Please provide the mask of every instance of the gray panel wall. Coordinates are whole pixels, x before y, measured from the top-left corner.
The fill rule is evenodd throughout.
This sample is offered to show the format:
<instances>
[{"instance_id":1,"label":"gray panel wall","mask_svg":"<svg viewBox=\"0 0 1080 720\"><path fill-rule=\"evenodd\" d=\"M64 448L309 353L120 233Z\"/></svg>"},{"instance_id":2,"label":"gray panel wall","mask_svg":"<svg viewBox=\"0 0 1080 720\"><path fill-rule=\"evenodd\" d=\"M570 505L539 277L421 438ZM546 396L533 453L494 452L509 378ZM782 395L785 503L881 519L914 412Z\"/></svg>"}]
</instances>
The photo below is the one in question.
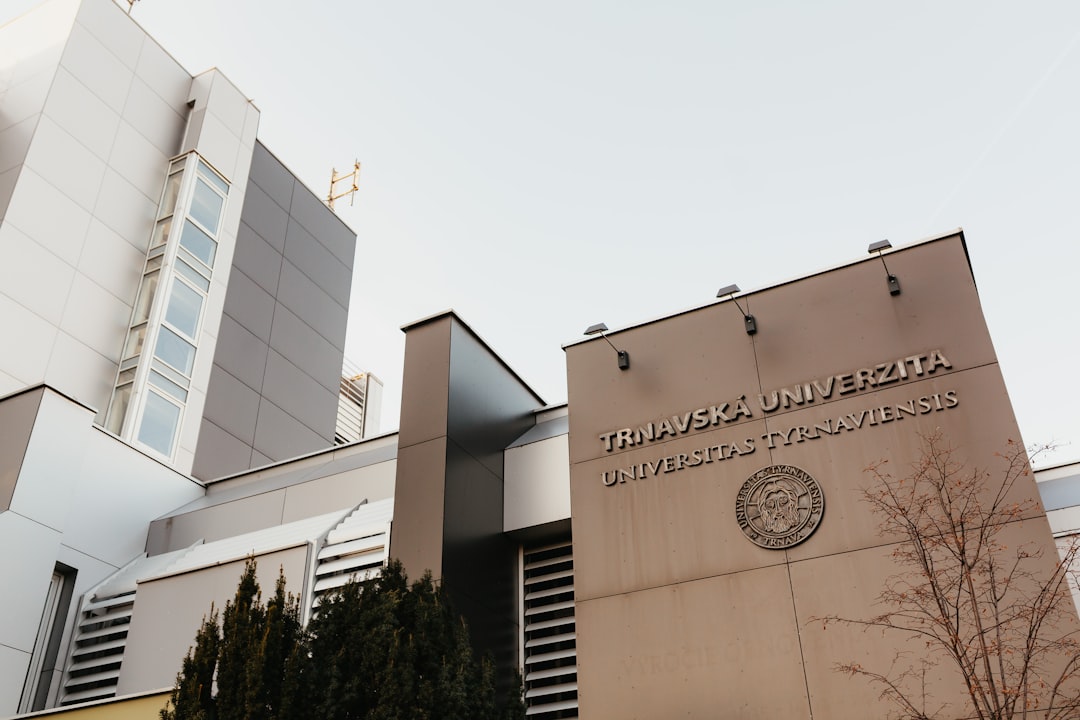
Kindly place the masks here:
<instances>
[{"instance_id":1,"label":"gray panel wall","mask_svg":"<svg viewBox=\"0 0 1080 720\"><path fill-rule=\"evenodd\" d=\"M196 478L211 479L332 446L356 240L355 234L260 143L256 143L193 471Z\"/></svg>"}]
</instances>

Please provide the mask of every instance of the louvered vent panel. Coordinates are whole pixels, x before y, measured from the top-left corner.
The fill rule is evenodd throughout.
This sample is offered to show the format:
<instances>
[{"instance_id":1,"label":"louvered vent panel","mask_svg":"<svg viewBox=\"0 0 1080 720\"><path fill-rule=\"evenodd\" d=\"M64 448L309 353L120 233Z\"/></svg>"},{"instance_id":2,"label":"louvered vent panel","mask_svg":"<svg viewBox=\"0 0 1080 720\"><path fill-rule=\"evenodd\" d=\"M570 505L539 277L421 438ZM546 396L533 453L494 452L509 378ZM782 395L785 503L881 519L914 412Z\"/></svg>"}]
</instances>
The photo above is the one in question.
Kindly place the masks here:
<instances>
[{"instance_id":1,"label":"louvered vent panel","mask_svg":"<svg viewBox=\"0 0 1080 720\"><path fill-rule=\"evenodd\" d=\"M572 544L568 542L524 550L524 605L525 695L528 718L536 720L559 720L578 717L576 650L576 628L574 614L574 582Z\"/></svg>"},{"instance_id":2,"label":"louvered vent panel","mask_svg":"<svg viewBox=\"0 0 1080 720\"><path fill-rule=\"evenodd\" d=\"M135 592L130 592L102 600L85 601L81 607L71 655L66 670L60 704L65 705L114 697L122 663L135 599Z\"/></svg>"},{"instance_id":3,"label":"louvered vent panel","mask_svg":"<svg viewBox=\"0 0 1080 720\"><path fill-rule=\"evenodd\" d=\"M350 579L361 580L377 575L388 559L390 530L393 508L393 500L385 500L360 506L329 532L325 543L318 553L313 592L314 596L313 607L317 608L323 596L347 583Z\"/></svg>"}]
</instances>

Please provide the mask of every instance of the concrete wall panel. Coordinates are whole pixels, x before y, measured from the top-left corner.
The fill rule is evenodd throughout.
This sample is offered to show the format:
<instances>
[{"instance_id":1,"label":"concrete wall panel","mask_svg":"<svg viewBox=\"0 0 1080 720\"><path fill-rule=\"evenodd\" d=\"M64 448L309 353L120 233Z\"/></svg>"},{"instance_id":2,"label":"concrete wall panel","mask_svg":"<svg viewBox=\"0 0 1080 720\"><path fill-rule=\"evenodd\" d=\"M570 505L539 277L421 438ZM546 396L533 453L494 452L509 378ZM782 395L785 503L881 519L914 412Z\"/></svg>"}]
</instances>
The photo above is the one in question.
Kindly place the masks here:
<instances>
[{"instance_id":1,"label":"concrete wall panel","mask_svg":"<svg viewBox=\"0 0 1080 720\"><path fill-rule=\"evenodd\" d=\"M118 10L104 3L86 2L80 4L76 21L81 25L129 69L135 69L146 36L137 25L127 21Z\"/></svg>"},{"instance_id":2,"label":"concrete wall panel","mask_svg":"<svg viewBox=\"0 0 1080 720\"><path fill-rule=\"evenodd\" d=\"M787 569L782 565L763 569L577 603L579 716L604 720L675 717L697 719L728 718L810 718Z\"/></svg>"},{"instance_id":3,"label":"concrete wall panel","mask_svg":"<svg viewBox=\"0 0 1080 720\"><path fill-rule=\"evenodd\" d=\"M27 653L32 651L61 537L61 533L19 513L10 510L0 513L0 543L7 548L19 548L18 552L5 553L0 563L5 583L4 612L0 618L0 646ZM16 686L21 689L25 674L25 666Z\"/></svg>"},{"instance_id":4,"label":"concrete wall panel","mask_svg":"<svg viewBox=\"0 0 1080 720\"><path fill-rule=\"evenodd\" d=\"M90 214L71 199L61 193L37 172L24 164L5 217L5 224L10 224L72 265L76 264L83 245L90 218Z\"/></svg>"},{"instance_id":5,"label":"concrete wall panel","mask_svg":"<svg viewBox=\"0 0 1080 720\"><path fill-rule=\"evenodd\" d=\"M0 292L50 323L59 325L75 273L70 265L55 254L9 224L0 228L0 252L5 261L0 264Z\"/></svg>"},{"instance_id":6,"label":"concrete wall panel","mask_svg":"<svg viewBox=\"0 0 1080 720\"><path fill-rule=\"evenodd\" d=\"M44 110L45 114L61 128L101 160L108 160L120 122L120 113L106 104L64 68L60 68L57 72Z\"/></svg>"},{"instance_id":7,"label":"concrete wall panel","mask_svg":"<svg viewBox=\"0 0 1080 720\"><path fill-rule=\"evenodd\" d=\"M31 143L34 131L39 120L39 116L33 115L17 123L11 123L0 131L0 171L5 171L19 167L23 164Z\"/></svg>"},{"instance_id":8,"label":"concrete wall panel","mask_svg":"<svg viewBox=\"0 0 1080 720\"><path fill-rule=\"evenodd\" d=\"M244 561L240 560L204 570L141 583L138 588L128 641L117 689L117 695L171 686L174 682L184 656L191 645L204 616L210 612L211 601L219 610L235 595L237 583L243 571ZM258 556L258 578L265 597L272 592L279 572L284 571L290 591L297 592L303 588L307 550L306 545L296 548Z\"/></svg>"},{"instance_id":9,"label":"concrete wall panel","mask_svg":"<svg viewBox=\"0 0 1080 720\"><path fill-rule=\"evenodd\" d=\"M568 456L568 439L566 435L560 435L552 438L507 450L505 455L504 502L504 530L511 531L570 518L571 512L570 483Z\"/></svg>"},{"instance_id":10,"label":"concrete wall panel","mask_svg":"<svg viewBox=\"0 0 1080 720\"><path fill-rule=\"evenodd\" d=\"M186 126L185 118L186 114L186 91L177 92L173 87L165 89L155 84L155 80L135 77L132 81L123 112L124 121L134 128L161 153L167 157L172 157L179 154L180 142ZM185 74L185 89L190 83L190 77ZM162 98L161 92L168 92L169 98ZM179 77L170 83L180 85ZM156 194L152 197L156 204L158 198ZM164 179L164 167L160 178ZM156 192L160 191L160 180Z\"/></svg>"},{"instance_id":11,"label":"concrete wall panel","mask_svg":"<svg viewBox=\"0 0 1080 720\"><path fill-rule=\"evenodd\" d=\"M110 51L108 47L96 38L83 25L76 23L72 29L61 62L62 66L74 75L78 80L116 112L122 112L133 74L132 69Z\"/></svg>"},{"instance_id":12,"label":"concrete wall panel","mask_svg":"<svg viewBox=\"0 0 1080 720\"><path fill-rule=\"evenodd\" d=\"M294 485L286 489L286 499L282 522L286 523L331 512L336 509L358 504L365 499L371 502L393 497L397 461L388 461Z\"/></svg>"},{"instance_id":13,"label":"concrete wall panel","mask_svg":"<svg viewBox=\"0 0 1080 720\"><path fill-rule=\"evenodd\" d=\"M41 380L43 370L48 364L50 355L57 333L56 327L0 293L0 324L10 336L20 338L20 353L6 353L2 370L9 376L16 379L21 387Z\"/></svg>"},{"instance_id":14,"label":"concrete wall panel","mask_svg":"<svg viewBox=\"0 0 1080 720\"><path fill-rule=\"evenodd\" d=\"M148 536L146 552L151 555L186 548L199 541L209 542L281 524L285 492L280 490L255 495L233 502L214 506L193 512L174 515L162 521L154 523Z\"/></svg>"}]
</instances>

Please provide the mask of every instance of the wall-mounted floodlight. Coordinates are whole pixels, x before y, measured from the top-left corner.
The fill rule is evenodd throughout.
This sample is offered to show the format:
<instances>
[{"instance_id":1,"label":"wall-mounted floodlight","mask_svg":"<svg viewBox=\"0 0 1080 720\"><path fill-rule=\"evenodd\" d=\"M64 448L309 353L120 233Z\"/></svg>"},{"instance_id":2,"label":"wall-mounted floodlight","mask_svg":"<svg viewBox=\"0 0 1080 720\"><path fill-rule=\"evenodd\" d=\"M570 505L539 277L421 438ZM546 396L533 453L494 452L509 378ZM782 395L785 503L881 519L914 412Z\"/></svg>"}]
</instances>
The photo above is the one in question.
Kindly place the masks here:
<instances>
[{"instance_id":1,"label":"wall-mounted floodlight","mask_svg":"<svg viewBox=\"0 0 1080 720\"><path fill-rule=\"evenodd\" d=\"M872 254L876 252L881 260L885 269L890 295L895 296L901 293L899 281L897 277L889 271L881 252L892 247L890 242L887 239L871 243L868 248L868 253Z\"/></svg>"},{"instance_id":2,"label":"wall-mounted floodlight","mask_svg":"<svg viewBox=\"0 0 1080 720\"><path fill-rule=\"evenodd\" d=\"M615 347L604 333L608 331L608 327L603 322L589 326L584 333L586 335L593 335L598 334L616 351L618 360L618 366L620 370L627 370L630 366L630 357L628 351L619 349Z\"/></svg>"},{"instance_id":3,"label":"wall-mounted floodlight","mask_svg":"<svg viewBox=\"0 0 1080 720\"><path fill-rule=\"evenodd\" d=\"M748 312L749 305L745 312L733 295L741 290L736 284L731 284L718 290L716 297L720 298L729 296L743 316L744 320L745 331L749 335L754 335L757 331L756 321L755 317Z\"/></svg>"}]
</instances>

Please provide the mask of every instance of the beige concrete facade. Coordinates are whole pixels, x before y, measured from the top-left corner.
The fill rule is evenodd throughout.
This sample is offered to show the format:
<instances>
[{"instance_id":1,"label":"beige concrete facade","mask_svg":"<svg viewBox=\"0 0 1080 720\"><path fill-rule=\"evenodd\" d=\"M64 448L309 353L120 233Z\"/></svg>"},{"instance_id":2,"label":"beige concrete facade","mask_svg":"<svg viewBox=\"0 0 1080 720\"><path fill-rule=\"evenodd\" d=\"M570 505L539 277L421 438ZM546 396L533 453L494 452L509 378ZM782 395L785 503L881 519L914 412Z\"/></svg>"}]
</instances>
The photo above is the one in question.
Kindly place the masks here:
<instances>
[{"instance_id":1,"label":"beige concrete facade","mask_svg":"<svg viewBox=\"0 0 1080 720\"><path fill-rule=\"evenodd\" d=\"M569 446L577 611L578 683L581 718L883 718L888 708L877 703L878 690L832 670L837 663L854 661L887 670L897 649L897 639L835 626L824 628L818 617L834 614L863 619L882 611L874 604L885 578L896 573L890 543L861 497L868 465L884 459L898 476L920 455L921 436L941 429L966 462L985 466L1019 434L981 311L962 235L957 233L888 254L888 268L901 280L902 294L890 296L881 260L872 258L738 298L758 322L758 334L746 335L742 312L729 300L609 335L616 347L630 351L632 368L620 372L613 349L600 340L567 347L570 420ZM813 534L786 550L758 547L745 536L736 517L736 499L744 482L763 467L791 464L812 475L823 491L825 512ZM1057 554L1040 506L1006 532L1013 540L1045 545L1047 569ZM955 702L960 685L943 670L930 684L934 702ZM1012 490L1015 500L1039 497L1033 480L1025 478Z\"/></svg>"}]
</instances>

